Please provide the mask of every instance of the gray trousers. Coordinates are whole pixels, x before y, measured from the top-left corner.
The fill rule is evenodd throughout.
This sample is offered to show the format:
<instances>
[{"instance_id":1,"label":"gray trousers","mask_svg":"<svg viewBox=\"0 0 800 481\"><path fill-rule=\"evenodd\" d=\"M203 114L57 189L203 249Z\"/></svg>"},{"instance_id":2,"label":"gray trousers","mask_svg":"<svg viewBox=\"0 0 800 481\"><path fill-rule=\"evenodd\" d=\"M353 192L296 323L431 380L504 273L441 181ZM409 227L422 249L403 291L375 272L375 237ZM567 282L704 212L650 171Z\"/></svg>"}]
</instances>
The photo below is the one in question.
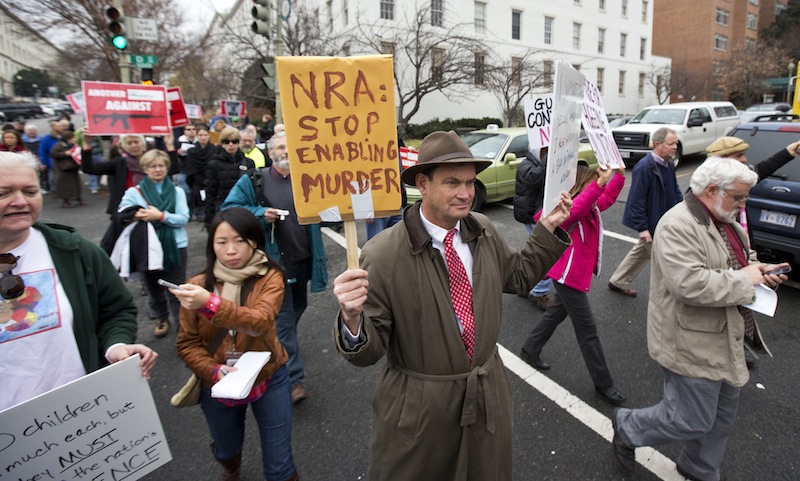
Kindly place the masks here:
<instances>
[{"instance_id":1,"label":"gray trousers","mask_svg":"<svg viewBox=\"0 0 800 481\"><path fill-rule=\"evenodd\" d=\"M610 283L617 287L627 289L634 280L648 263L651 257L651 250L652 244L644 241L640 239L629 252L610 278Z\"/></svg>"},{"instance_id":2,"label":"gray trousers","mask_svg":"<svg viewBox=\"0 0 800 481\"><path fill-rule=\"evenodd\" d=\"M702 480L717 481L721 478L719 470L736 415L740 389L723 382L686 377L664 369L664 396L661 402L651 407L640 409L619 409L617 416L617 427L624 441L634 447L659 445L677 441L685 442L676 463L687 472Z\"/></svg>"},{"instance_id":3,"label":"gray trousers","mask_svg":"<svg viewBox=\"0 0 800 481\"><path fill-rule=\"evenodd\" d=\"M602 388L613 386L613 380L606 362L602 346L599 338L596 324L589 303L587 293L574 289L554 281L556 293L550 306L530 333L522 348L537 359L542 350L553 334L558 326L568 315L571 319L576 337L586 365L595 387Z\"/></svg>"}]
</instances>

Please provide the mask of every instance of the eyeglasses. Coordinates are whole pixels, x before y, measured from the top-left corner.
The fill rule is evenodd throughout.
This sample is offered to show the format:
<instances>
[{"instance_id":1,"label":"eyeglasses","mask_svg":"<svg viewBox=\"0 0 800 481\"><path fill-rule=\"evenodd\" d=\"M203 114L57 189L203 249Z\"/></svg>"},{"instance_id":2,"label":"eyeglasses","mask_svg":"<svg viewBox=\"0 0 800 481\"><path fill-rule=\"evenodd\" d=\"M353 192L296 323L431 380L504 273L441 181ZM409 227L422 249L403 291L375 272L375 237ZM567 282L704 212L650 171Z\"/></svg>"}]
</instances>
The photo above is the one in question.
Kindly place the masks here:
<instances>
[{"instance_id":1,"label":"eyeglasses","mask_svg":"<svg viewBox=\"0 0 800 481\"><path fill-rule=\"evenodd\" d=\"M184 131L193 130L191 131L197 130L193 127L186 127L185 126Z\"/></svg>"},{"instance_id":2,"label":"eyeglasses","mask_svg":"<svg viewBox=\"0 0 800 481\"><path fill-rule=\"evenodd\" d=\"M230 139L223 139L225 140L221 140L221 144L225 145L230 144L239 144L239 139L234 139L228 140Z\"/></svg>"},{"instance_id":3,"label":"eyeglasses","mask_svg":"<svg viewBox=\"0 0 800 481\"><path fill-rule=\"evenodd\" d=\"M750 198L748 194L735 195L731 194L728 190L722 189L723 192L735 202L739 204L745 203Z\"/></svg>"},{"instance_id":4,"label":"eyeglasses","mask_svg":"<svg viewBox=\"0 0 800 481\"><path fill-rule=\"evenodd\" d=\"M2 273L0 280L0 296L8 300L15 299L21 296L25 290L25 284L21 277L12 273L12 269L16 268L19 257L9 253L0 254L0 273Z\"/></svg>"}]
</instances>

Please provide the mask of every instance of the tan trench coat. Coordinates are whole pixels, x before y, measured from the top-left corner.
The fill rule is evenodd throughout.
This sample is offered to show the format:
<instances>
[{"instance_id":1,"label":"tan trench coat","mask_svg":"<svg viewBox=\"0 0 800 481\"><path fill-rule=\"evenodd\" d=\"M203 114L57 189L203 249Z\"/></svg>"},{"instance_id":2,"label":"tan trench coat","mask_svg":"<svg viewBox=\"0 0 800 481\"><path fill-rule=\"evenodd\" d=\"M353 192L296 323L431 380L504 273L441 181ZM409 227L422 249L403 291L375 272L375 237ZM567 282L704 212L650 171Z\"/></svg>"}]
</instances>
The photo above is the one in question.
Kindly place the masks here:
<instances>
[{"instance_id":1,"label":"tan trench coat","mask_svg":"<svg viewBox=\"0 0 800 481\"><path fill-rule=\"evenodd\" d=\"M513 406L509 382L496 348L502 313L502 293L525 294L552 266L570 243L568 235L560 228L554 236L539 224L520 254L502 239L489 220L481 214L472 213L461 222L461 236L473 252L473 299L476 339L472 366L467 358L452 305L445 262L433 245L422 223L418 203L406 210L404 221L371 240L362 250L361 267L369 272L369 289L361 335L366 341L352 352L347 352L342 346L340 324L337 319L334 336L339 350L348 361L359 366L372 365L386 355L387 361L374 395L369 477L371 481L405 480L424 481L474 481L511 480Z\"/></svg>"},{"instance_id":2,"label":"tan trench coat","mask_svg":"<svg viewBox=\"0 0 800 481\"><path fill-rule=\"evenodd\" d=\"M650 293L648 309L648 345L650 356L663 367L683 376L723 381L736 387L742 387L750 379L743 352L744 322L736 306L752 303L755 299L755 290L746 272L730 270L730 257L725 242L702 205L690 192L683 202L666 213L659 222L653 244L652 255ZM746 235L738 223L732 223L744 246L748 245ZM753 250L748 253L750 262L758 262Z\"/></svg>"}]
</instances>

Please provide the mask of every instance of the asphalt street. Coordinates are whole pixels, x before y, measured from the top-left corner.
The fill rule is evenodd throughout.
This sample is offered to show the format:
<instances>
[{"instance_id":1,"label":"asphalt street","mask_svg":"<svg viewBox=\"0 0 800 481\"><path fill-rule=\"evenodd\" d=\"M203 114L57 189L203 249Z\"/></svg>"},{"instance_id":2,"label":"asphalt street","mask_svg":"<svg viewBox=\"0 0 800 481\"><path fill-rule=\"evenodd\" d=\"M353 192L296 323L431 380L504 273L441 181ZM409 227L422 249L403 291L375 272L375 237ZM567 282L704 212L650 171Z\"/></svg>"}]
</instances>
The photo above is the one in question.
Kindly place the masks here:
<instances>
[{"instance_id":1,"label":"asphalt street","mask_svg":"<svg viewBox=\"0 0 800 481\"><path fill-rule=\"evenodd\" d=\"M516 358L525 336L542 314L526 300L514 295L504 295L503 327L499 341L515 397L514 480L681 480L670 460L676 459L679 445L657 446L654 451L639 450L637 473L624 477L611 454L610 405L596 395L582 359L570 325L564 322L541 355L553 368L545 375L532 370ZM294 407L293 452L303 481L354 481L367 479L372 393L384 361L370 368L351 367L334 351L332 327L337 308L332 292L332 279L346 268L345 252L334 236L325 236L330 282L327 292L310 295L310 305L300 323L300 339L310 397ZM784 286L779 289L779 308L774 318L757 315L774 358L762 358L741 395L739 413L722 468L727 480L800 480L800 461L796 454L800 445L799 385L797 379L800 297L796 289ZM633 286L640 294L633 300L608 291L607 280L633 244L625 239L636 234L620 225L627 186L616 205L604 213L604 226L609 235L605 236L602 272L594 282L590 298L606 354L617 387L628 397L627 407L645 407L660 401L662 380L660 369L646 354L646 319L649 270L645 270ZM161 354L150 385L174 459L144 480L218 480L220 469L209 452L210 439L199 407L179 410L169 406L169 398L183 385L189 373L175 353L175 329L164 339L154 339L138 283L129 284L140 308L139 341L150 345ZM84 193L86 205L72 209L61 209L57 200L47 197L41 220L77 226L86 238L98 242L109 222L104 212L107 196ZM511 245L520 248L526 236L525 228L514 220L508 205L496 204L484 209ZM257 431L251 419L244 455L243 479L261 479ZM201 271L206 235L198 222L190 222L189 274ZM699 159L688 159L679 167L679 180L684 190ZM366 239L363 225L359 225L360 246Z\"/></svg>"}]
</instances>

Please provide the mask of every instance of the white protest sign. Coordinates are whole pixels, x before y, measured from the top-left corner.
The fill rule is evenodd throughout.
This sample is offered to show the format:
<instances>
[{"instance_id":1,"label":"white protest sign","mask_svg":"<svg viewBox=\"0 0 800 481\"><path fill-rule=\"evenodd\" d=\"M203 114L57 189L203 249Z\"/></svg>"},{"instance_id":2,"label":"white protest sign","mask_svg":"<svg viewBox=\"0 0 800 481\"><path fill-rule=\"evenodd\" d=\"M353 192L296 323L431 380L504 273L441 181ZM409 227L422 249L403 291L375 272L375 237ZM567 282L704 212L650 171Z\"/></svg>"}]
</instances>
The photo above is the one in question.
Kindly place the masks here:
<instances>
[{"instance_id":1,"label":"white protest sign","mask_svg":"<svg viewBox=\"0 0 800 481\"><path fill-rule=\"evenodd\" d=\"M553 102L552 94L536 98L524 100L524 109L526 126L529 142L529 149L534 152L545 147L549 147L551 135L551 113Z\"/></svg>"},{"instance_id":2,"label":"white protest sign","mask_svg":"<svg viewBox=\"0 0 800 481\"><path fill-rule=\"evenodd\" d=\"M560 192L570 190L574 184L577 171L581 116L581 106L583 99L585 77L563 61L556 64L553 106L551 114L552 124L551 139L547 164L542 215L546 216L559 204Z\"/></svg>"},{"instance_id":3,"label":"white protest sign","mask_svg":"<svg viewBox=\"0 0 800 481\"><path fill-rule=\"evenodd\" d=\"M25 480L135 481L152 472L172 459L147 380L142 376L138 355L100 370L0 413L0 479Z\"/></svg>"},{"instance_id":4,"label":"white protest sign","mask_svg":"<svg viewBox=\"0 0 800 481\"><path fill-rule=\"evenodd\" d=\"M236 100L220 100L221 111L221 115L228 118L237 117L244 117L246 114L246 104L244 101Z\"/></svg>"},{"instance_id":5,"label":"white protest sign","mask_svg":"<svg viewBox=\"0 0 800 481\"><path fill-rule=\"evenodd\" d=\"M184 104L187 116L191 119L200 119L203 115L201 106L196 104Z\"/></svg>"},{"instance_id":6,"label":"white protest sign","mask_svg":"<svg viewBox=\"0 0 800 481\"><path fill-rule=\"evenodd\" d=\"M600 166L614 168L624 167L624 163L621 157L611 131L600 95L599 89L587 79L585 83L582 110L582 121L587 134Z\"/></svg>"}]
</instances>

